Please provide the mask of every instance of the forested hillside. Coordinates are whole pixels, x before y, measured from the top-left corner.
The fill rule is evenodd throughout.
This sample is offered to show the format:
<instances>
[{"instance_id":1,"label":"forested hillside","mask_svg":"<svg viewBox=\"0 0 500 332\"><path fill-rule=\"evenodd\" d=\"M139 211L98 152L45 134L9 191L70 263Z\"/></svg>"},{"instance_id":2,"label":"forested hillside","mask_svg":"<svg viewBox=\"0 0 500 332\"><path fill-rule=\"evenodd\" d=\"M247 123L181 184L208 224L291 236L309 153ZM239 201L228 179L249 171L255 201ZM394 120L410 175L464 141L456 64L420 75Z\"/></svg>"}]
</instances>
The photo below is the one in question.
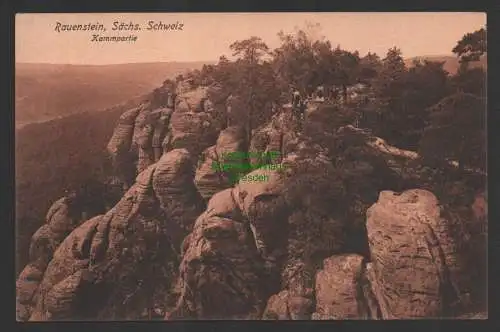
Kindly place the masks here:
<instances>
[{"instance_id":1,"label":"forested hillside","mask_svg":"<svg viewBox=\"0 0 500 332\"><path fill-rule=\"evenodd\" d=\"M27 254L27 245L32 234L44 221L46 213L51 204L63 195L69 190L74 190L86 184L103 183L111 173L111 168L108 155L105 148L119 117L124 110L122 107L100 112L88 112L71 115L62 119L53 120L38 124L28 125L16 131L15 150L16 197L17 249L17 256L22 262Z\"/></svg>"},{"instance_id":2,"label":"forested hillside","mask_svg":"<svg viewBox=\"0 0 500 332\"><path fill-rule=\"evenodd\" d=\"M458 72L460 65L459 58L452 56L426 56L422 55L422 56L410 58L405 59L405 63L408 67L412 66L415 60L426 60L436 62L444 62L443 69L452 75L454 75ZM487 54L482 55L479 60L479 61L471 63L471 67L475 68L476 67L480 67L486 70L487 68Z\"/></svg>"},{"instance_id":3,"label":"forested hillside","mask_svg":"<svg viewBox=\"0 0 500 332\"><path fill-rule=\"evenodd\" d=\"M86 111L91 112L99 111L133 99L148 93L166 79L192 69L200 68L203 63L191 62L162 62L157 63L146 63L110 65L77 65L17 63L15 70L15 83L16 127L27 124L65 116Z\"/></svg>"}]
</instances>

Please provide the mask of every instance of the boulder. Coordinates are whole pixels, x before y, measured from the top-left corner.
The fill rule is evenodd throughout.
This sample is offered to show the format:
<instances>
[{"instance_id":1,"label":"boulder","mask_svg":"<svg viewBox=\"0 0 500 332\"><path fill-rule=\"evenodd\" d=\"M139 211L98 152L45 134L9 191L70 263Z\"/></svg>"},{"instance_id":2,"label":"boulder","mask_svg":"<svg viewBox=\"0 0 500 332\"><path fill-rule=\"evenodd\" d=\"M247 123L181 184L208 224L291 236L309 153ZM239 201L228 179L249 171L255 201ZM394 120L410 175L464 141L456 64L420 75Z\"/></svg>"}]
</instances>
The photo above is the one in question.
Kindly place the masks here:
<instances>
[{"instance_id":1,"label":"boulder","mask_svg":"<svg viewBox=\"0 0 500 332\"><path fill-rule=\"evenodd\" d=\"M313 315L313 319L325 320L340 319L358 319L367 318L367 313L363 311L363 301L360 297L361 287L360 281L364 270L364 257L354 254L345 254L329 257L323 261L323 268L317 272L316 277L315 298L316 296L316 310Z\"/></svg>"},{"instance_id":2,"label":"boulder","mask_svg":"<svg viewBox=\"0 0 500 332\"><path fill-rule=\"evenodd\" d=\"M270 297L262 317L263 319L288 320L309 320L314 310L314 267L299 261L288 260L282 272L282 291Z\"/></svg>"},{"instance_id":3,"label":"boulder","mask_svg":"<svg viewBox=\"0 0 500 332\"><path fill-rule=\"evenodd\" d=\"M457 229L462 227L459 220L445 217L440 208L437 198L430 191L416 189L406 191L399 195L390 191L381 191L378 202L367 210L367 229L372 263L367 265L367 275L381 311L382 319L399 319L440 317L452 315L452 311L458 307L467 305L469 294L468 272L460 248L464 240L458 236Z\"/></svg>"},{"instance_id":4,"label":"boulder","mask_svg":"<svg viewBox=\"0 0 500 332\"><path fill-rule=\"evenodd\" d=\"M39 228L32 237L29 252L29 257L30 261L19 276L16 283L18 320L23 321L28 319L32 310L34 297L47 266L53 257L55 251L68 234L79 225L82 220L82 207L77 204L77 198L73 196L61 198L52 205L47 214L46 219L46 223Z\"/></svg>"}]
</instances>

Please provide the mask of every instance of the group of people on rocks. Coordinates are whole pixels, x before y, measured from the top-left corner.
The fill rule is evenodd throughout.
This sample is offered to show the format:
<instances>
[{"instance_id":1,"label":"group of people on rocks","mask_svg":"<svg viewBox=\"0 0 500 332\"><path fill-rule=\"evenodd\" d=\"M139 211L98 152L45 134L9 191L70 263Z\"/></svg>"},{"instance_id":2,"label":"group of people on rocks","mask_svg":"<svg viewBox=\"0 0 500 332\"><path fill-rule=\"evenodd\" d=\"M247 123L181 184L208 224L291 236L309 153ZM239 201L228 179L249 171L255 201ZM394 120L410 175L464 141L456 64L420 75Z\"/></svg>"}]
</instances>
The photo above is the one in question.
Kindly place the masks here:
<instances>
[{"instance_id":1,"label":"group of people on rocks","mask_svg":"<svg viewBox=\"0 0 500 332\"><path fill-rule=\"evenodd\" d=\"M313 102L317 103L321 103L325 102L325 97L324 88L320 85L312 95L306 96L300 93L298 89L292 89L292 98L291 96L292 104L292 112L293 116L300 126L304 122L308 103Z\"/></svg>"}]
</instances>

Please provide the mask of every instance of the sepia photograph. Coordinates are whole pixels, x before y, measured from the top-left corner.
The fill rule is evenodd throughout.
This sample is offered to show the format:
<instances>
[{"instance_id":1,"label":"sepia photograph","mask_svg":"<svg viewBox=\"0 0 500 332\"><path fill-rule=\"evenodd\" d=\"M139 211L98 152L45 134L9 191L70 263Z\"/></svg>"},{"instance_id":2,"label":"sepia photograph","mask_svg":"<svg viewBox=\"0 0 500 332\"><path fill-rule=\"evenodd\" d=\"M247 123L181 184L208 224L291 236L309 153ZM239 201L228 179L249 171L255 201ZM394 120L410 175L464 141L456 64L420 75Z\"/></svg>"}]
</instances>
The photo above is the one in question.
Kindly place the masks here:
<instances>
[{"instance_id":1,"label":"sepia photograph","mask_svg":"<svg viewBox=\"0 0 500 332\"><path fill-rule=\"evenodd\" d=\"M487 39L486 13L479 12L354 12L152 13L18 13L15 17L15 125L16 321L322 320L488 319L488 221L486 115Z\"/></svg>"}]
</instances>

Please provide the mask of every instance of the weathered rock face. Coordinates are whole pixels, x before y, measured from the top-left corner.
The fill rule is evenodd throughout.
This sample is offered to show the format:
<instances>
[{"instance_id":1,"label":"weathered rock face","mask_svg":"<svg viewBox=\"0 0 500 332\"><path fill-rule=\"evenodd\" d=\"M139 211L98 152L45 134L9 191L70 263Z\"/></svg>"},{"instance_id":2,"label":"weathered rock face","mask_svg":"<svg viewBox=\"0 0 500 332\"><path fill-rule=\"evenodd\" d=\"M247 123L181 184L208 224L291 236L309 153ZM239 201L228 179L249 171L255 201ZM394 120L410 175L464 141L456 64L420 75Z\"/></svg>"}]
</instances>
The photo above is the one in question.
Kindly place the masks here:
<instances>
[{"instance_id":1,"label":"weathered rock face","mask_svg":"<svg viewBox=\"0 0 500 332\"><path fill-rule=\"evenodd\" d=\"M154 163L159 160L163 152L162 144L168 130L168 126L173 110L168 108L161 108L153 110L146 108L139 113L135 123L133 144L132 149L137 152L138 157L137 164L137 173L141 172Z\"/></svg>"},{"instance_id":2,"label":"weathered rock face","mask_svg":"<svg viewBox=\"0 0 500 332\"><path fill-rule=\"evenodd\" d=\"M240 126L230 126L220 132L216 144L216 152L218 156L222 156L224 153L235 152L237 151L242 152L247 151L246 135L245 128ZM221 159L222 163L225 161Z\"/></svg>"},{"instance_id":3,"label":"weathered rock face","mask_svg":"<svg viewBox=\"0 0 500 332\"><path fill-rule=\"evenodd\" d=\"M285 178L283 173L266 169L257 169L248 174L249 176L260 175L267 177L265 181L256 182L240 181L234 189L234 195L237 199L237 204L249 221L253 231L257 247L262 254L266 255L279 246L279 231L286 221L286 214L282 213L285 208L284 202L279 199L284 187Z\"/></svg>"},{"instance_id":4,"label":"weathered rock face","mask_svg":"<svg viewBox=\"0 0 500 332\"><path fill-rule=\"evenodd\" d=\"M268 253L273 251L279 242L277 234L287 220L282 218L283 207L277 207L276 203L283 183L282 175L275 171L263 170L256 170L251 173L265 173L269 177L268 181L250 183L241 181L233 188L229 188L215 194L209 201L207 209L197 220L194 230L186 239L184 245L185 251L180 269L180 295L176 308L167 315L167 319L211 319L215 318L236 319L260 318L268 297L277 289L268 284L274 279L279 279L279 274L272 277L265 260Z\"/></svg>"},{"instance_id":5,"label":"weathered rock face","mask_svg":"<svg viewBox=\"0 0 500 332\"><path fill-rule=\"evenodd\" d=\"M194 173L194 159L188 151L184 149L177 149L164 154L160 160L155 165L154 176L152 180L153 189L158 201L167 221L169 234L175 248L180 248L180 245L186 235L191 231L196 219L204 209L205 205L195 186L193 181Z\"/></svg>"},{"instance_id":6,"label":"weathered rock face","mask_svg":"<svg viewBox=\"0 0 500 332\"><path fill-rule=\"evenodd\" d=\"M123 183L128 185L134 182L136 169L135 160L136 159L131 149L133 138L135 123L137 117L141 109L142 108L135 108L123 113L120 117L109 142L107 148L113 162L115 174L123 181Z\"/></svg>"},{"instance_id":7,"label":"weathered rock face","mask_svg":"<svg viewBox=\"0 0 500 332\"><path fill-rule=\"evenodd\" d=\"M53 256L57 248L67 235L83 221L83 207L75 196L61 198L52 205L47 214L45 224L39 228L32 238L29 251L30 261L21 273L16 283L17 293L17 311L19 320L27 320L30 316L33 305L33 298L37 290L46 268Z\"/></svg>"},{"instance_id":8,"label":"weathered rock face","mask_svg":"<svg viewBox=\"0 0 500 332\"><path fill-rule=\"evenodd\" d=\"M364 297L362 279L364 267L364 257L354 254L346 254L326 258L321 269L312 277L313 289L309 288L298 294L292 290L284 290L270 298L263 319L269 319L285 320L308 319L321 320L354 319L370 318L370 313Z\"/></svg>"},{"instance_id":9,"label":"weathered rock face","mask_svg":"<svg viewBox=\"0 0 500 332\"><path fill-rule=\"evenodd\" d=\"M382 319L438 317L446 316L461 306L467 307L470 284L467 269L461 248L464 240L455 229L462 227L459 220L444 217L440 210L438 201L432 193L424 190L410 190L398 195L389 191L382 192L377 203L367 211L367 226L372 262L367 267L368 278L380 306Z\"/></svg>"},{"instance_id":10,"label":"weathered rock face","mask_svg":"<svg viewBox=\"0 0 500 332\"><path fill-rule=\"evenodd\" d=\"M216 150L216 146L211 146L202 153L195 177L195 183L199 192L205 200L210 199L213 195L219 191L230 187L229 179L226 178L223 173L214 168L214 165L219 165L219 159Z\"/></svg>"},{"instance_id":11,"label":"weathered rock face","mask_svg":"<svg viewBox=\"0 0 500 332\"><path fill-rule=\"evenodd\" d=\"M136 183L132 186L118 204L104 215L90 219L70 234L58 248L48 266L36 295L36 304L30 320L92 319L137 319L144 318L144 310L161 312L165 311L166 295L177 270L178 253L183 237L191 230L194 218L202 212L202 205L189 199L200 197L188 192L190 187L195 188L188 175L193 169L188 152L184 150L175 150L162 156L159 162L149 167L137 177Z\"/></svg>"},{"instance_id":12,"label":"weathered rock face","mask_svg":"<svg viewBox=\"0 0 500 332\"><path fill-rule=\"evenodd\" d=\"M213 105L208 98L208 88L204 87L202 87L192 90L186 89L182 89L178 95L175 102L175 109L180 112L204 112L211 113L213 110Z\"/></svg>"},{"instance_id":13,"label":"weathered rock face","mask_svg":"<svg viewBox=\"0 0 500 332\"><path fill-rule=\"evenodd\" d=\"M210 147L203 152L196 172L195 181L197 188L204 199L208 200L218 191L228 188L232 185L225 171L218 171L214 165L222 165L226 162L223 157L224 153L235 152L246 152L247 148L245 131L243 127L232 126L221 131L217 140L216 145Z\"/></svg>"},{"instance_id":14,"label":"weathered rock face","mask_svg":"<svg viewBox=\"0 0 500 332\"><path fill-rule=\"evenodd\" d=\"M235 200L233 189L226 189L213 196L210 200L206 211L197 220L193 231L186 239L184 245L185 249L180 269L179 289L180 293L176 308L171 312L167 314L166 319L245 319L258 318L266 295L258 288L262 282L261 261L250 230Z\"/></svg>"},{"instance_id":15,"label":"weathered rock face","mask_svg":"<svg viewBox=\"0 0 500 332\"><path fill-rule=\"evenodd\" d=\"M219 248L232 248L232 246L223 247L223 236L214 237L209 241L194 230L185 243L186 252L181 270L179 286L182 290L176 309L167 315L167 319L249 317L264 309L264 304L268 303L263 317L267 319L310 319L315 310L314 301L315 277L316 271L314 260L318 257L327 257L340 251L345 240L343 232L343 220L336 220L326 215L327 210L319 210L314 196L307 196L303 202L285 200L283 196L291 173L287 171L273 171L258 169L249 174L267 174L267 181L251 182L240 181L237 186L218 193L213 196L205 213L198 218L196 229L202 229L213 222L218 225L216 229L227 229L227 233L239 234L245 232L240 237L255 242L253 246L247 247L240 245L254 261L252 265L247 258L236 260L244 264L232 263L230 270L224 264L214 262L224 257L240 257L241 251L218 253ZM229 296L217 304L209 314L201 299L217 298L215 291L219 286L207 287L207 291L196 286L200 279L209 279L218 285L224 285L227 276L242 270L250 281L238 285L235 289L240 289L245 284L251 285L253 297L242 291L227 291ZM321 167L328 164L328 159L317 149L306 144L303 148L304 153L294 158L287 157L283 161L291 166L298 161L307 159L310 165ZM230 231L235 223L239 225L242 221L246 226L241 230ZM207 253L203 254L200 248L205 241L211 242L206 247ZM209 217L218 210L224 220ZM346 309L347 313L339 313L339 317L355 314ZM359 315L369 316L369 309L364 309ZM213 260L198 258L208 254ZM207 277L207 269L214 277ZM248 266L252 266L252 273L248 272ZM360 272L352 273L359 277ZM215 201L219 207L214 209ZM219 295L227 292L220 290ZM232 312L227 317L225 312ZM190 264L196 267L189 269ZM238 243L233 239L230 243ZM268 301L269 295L274 294ZM359 305L367 305L363 302Z\"/></svg>"},{"instance_id":16,"label":"weathered rock face","mask_svg":"<svg viewBox=\"0 0 500 332\"><path fill-rule=\"evenodd\" d=\"M267 305L262 317L264 319L293 320L303 320L310 319L314 309L314 268L311 266L302 262L288 262L284 269L282 279L286 281L283 290L269 298Z\"/></svg>"},{"instance_id":17,"label":"weathered rock face","mask_svg":"<svg viewBox=\"0 0 500 332\"><path fill-rule=\"evenodd\" d=\"M287 151L286 149L288 142L295 138L294 132L290 130L290 121L287 117L287 113L283 112L273 116L270 122L258 128L253 131L249 149L250 152L256 152L258 153L274 151L279 153L278 158L274 159L273 163L279 163L286 154L292 150L290 149ZM262 158L257 157L253 157L250 162L254 163L271 162L271 160L262 160Z\"/></svg>"},{"instance_id":18,"label":"weathered rock face","mask_svg":"<svg viewBox=\"0 0 500 332\"><path fill-rule=\"evenodd\" d=\"M316 274L316 286L315 290L316 298L316 311L313 315L312 319L354 319L367 318L368 314L363 300L361 278L364 271L364 258L359 255L352 255L345 255L333 256L324 260L323 265L323 269Z\"/></svg>"},{"instance_id":19,"label":"weathered rock face","mask_svg":"<svg viewBox=\"0 0 500 332\"><path fill-rule=\"evenodd\" d=\"M176 99L174 110L176 111L172 115L169 127L169 133L165 138L163 142L164 151L181 148L187 149L196 159L201 153L201 152L214 143L223 125L216 116L213 103L208 98L208 88L198 88L193 90L188 90L184 89L180 91Z\"/></svg>"},{"instance_id":20,"label":"weathered rock face","mask_svg":"<svg viewBox=\"0 0 500 332\"><path fill-rule=\"evenodd\" d=\"M162 154L174 149L184 148L190 152L196 159L203 150L215 142L222 125L214 116L214 108L207 96L207 89L201 88L193 90L188 90L178 94L172 106L170 96L164 100L163 104L148 102L143 103L140 107L125 112L120 119L108 145L108 150L113 160L116 174L120 176L127 188L133 183L135 176L160 159Z\"/></svg>"},{"instance_id":21,"label":"weathered rock face","mask_svg":"<svg viewBox=\"0 0 500 332\"><path fill-rule=\"evenodd\" d=\"M211 115L205 112L183 112L177 111L172 114L171 122L170 120L169 134L163 142L164 151L167 151L171 149L184 148L193 154L193 156L198 156L204 149L213 144L217 137L220 128L217 128Z\"/></svg>"}]
</instances>

